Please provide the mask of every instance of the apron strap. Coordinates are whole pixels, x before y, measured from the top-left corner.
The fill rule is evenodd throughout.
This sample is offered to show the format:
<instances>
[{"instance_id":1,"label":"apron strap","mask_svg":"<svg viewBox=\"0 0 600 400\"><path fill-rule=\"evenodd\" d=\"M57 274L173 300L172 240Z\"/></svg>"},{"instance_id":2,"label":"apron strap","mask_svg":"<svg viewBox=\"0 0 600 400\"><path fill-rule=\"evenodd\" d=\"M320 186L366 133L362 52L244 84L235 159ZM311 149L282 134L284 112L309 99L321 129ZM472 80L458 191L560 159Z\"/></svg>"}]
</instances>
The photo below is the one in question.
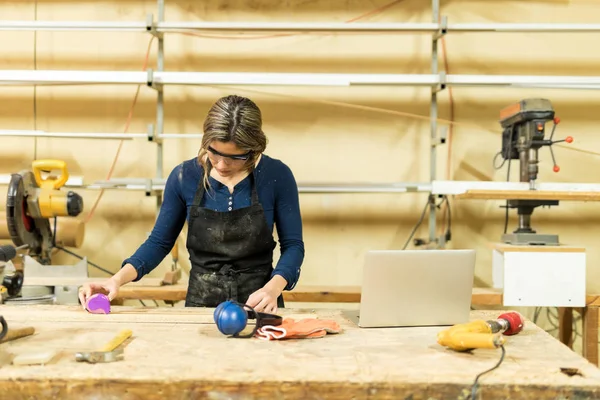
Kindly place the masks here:
<instances>
[{"instance_id":1,"label":"apron strap","mask_svg":"<svg viewBox=\"0 0 600 400\"><path fill-rule=\"evenodd\" d=\"M255 180L256 182L255 171L254 167L250 175L251 193L251 201L252 205L255 205L259 203L258 196L256 189Z\"/></svg>"},{"instance_id":2,"label":"apron strap","mask_svg":"<svg viewBox=\"0 0 600 400\"><path fill-rule=\"evenodd\" d=\"M197 189L198 190L196 190L192 205L192 209L196 207L200 207L201 202L205 191L203 181L203 177L202 175Z\"/></svg>"}]
</instances>

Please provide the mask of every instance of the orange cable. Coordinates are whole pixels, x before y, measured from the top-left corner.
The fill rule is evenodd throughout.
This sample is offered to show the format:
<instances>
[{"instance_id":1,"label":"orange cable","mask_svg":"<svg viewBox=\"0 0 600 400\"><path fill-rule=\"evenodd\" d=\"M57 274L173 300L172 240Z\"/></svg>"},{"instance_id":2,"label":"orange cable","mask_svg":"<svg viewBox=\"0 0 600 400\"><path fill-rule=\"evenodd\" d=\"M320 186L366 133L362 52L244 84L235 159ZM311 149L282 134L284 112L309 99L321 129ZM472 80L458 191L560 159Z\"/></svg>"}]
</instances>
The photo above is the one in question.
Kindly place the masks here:
<instances>
[{"instance_id":1,"label":"orange cable","mask_svg":"<svg viewBox=\"0 0 600 400\"><path fill-rule=\"evenodd\" d=\"M167 32L169 33L174 33L191 36L214 39L245 40L268 39L266 38L286 37L299 36L308 34L324 36L333 35L333 33L328 32L326 33L322 32L314 33L316 32L304 33L287 33L268 35L253 36L245 35L236 36L232 35L213 35L196 33L195 31L182 29L183 30L175 30ZM380 7L346 21L344 23L351 23L378 14L405 0L395 0Z\"/></svg>"}]
</instances>

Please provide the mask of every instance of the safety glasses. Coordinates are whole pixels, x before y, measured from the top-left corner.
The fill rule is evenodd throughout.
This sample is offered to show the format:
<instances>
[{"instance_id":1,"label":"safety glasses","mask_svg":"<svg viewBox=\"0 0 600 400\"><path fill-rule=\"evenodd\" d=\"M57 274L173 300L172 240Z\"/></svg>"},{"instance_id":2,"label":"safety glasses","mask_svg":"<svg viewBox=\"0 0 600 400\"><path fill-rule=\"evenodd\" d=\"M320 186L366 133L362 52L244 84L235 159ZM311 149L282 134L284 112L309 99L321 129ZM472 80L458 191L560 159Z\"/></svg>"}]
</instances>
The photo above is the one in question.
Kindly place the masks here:
<instances>
[{"instance_id":1,"label":"safety glasses","mask_svg":"<svg viewBox=\"0 0 600 400\"><path fill-rule=\"evenodd\" d=\"M222 160L227 164L234 162L244 162L248 160L252 153L252 150L244 154L238 155L227 155L219 152L210 146L208 148L209 156L211 160L215 164Z\"/></svg>"}]
</instances>

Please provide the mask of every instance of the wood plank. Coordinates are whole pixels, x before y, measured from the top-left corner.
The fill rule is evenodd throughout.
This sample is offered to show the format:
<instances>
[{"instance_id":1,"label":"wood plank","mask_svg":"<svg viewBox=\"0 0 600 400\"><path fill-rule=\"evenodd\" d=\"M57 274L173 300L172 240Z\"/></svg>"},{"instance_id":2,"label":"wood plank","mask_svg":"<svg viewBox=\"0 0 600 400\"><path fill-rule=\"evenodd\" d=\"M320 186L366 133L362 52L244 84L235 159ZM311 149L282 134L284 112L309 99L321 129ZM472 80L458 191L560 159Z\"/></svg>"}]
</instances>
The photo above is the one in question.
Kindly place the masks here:
<instances>
[{"instance_id":1,"label":"wood plank","mask_svg":"<svg viewBox=\"0 0 600 400\"><path fill-rule=\"evenodd\" d=\"M586 307L582 312L583 327L582 342L583 343L582 350L583 356L597 366L599 362L599 349L598 342L600 309L597 307Z\"/></svg>"},{"instance_id":2,"label":"wood plank","mask_svg":"<svg viewBox=\"0 0 600 400\"><path fill-rule=\"evenodd\" d=\"M283 293L284 300L288 302L320 302L343 303L359 303L361 290L360 286L307 286L295 288L293 291ZM184 301L187 291L187 284L178 284L159 287L145 287L141 286L133 287L129 287L125 286L120 289L116 299L138 300L136 299L151 300ZM490 288L473 288L472 304L479 305L502 305L502 290ZM600 305L600 295L597 300Z\"/></svg>"},{"instance_id":3,"label":"wood plank","mask_svg":"<svg viewBox=\"0 0 600 400\"><path fill-rule=\"evenodd\" d=\"M473 189L457 195L453 196L458 199L500 200L548 200L571 201L600 201L600 192L551 191L529 190L482 190Z\"/></svg>"},{"instance_id":4,"label":"wood plank","mask_svg":"<svg viewBox=\"0 0 600 400\"><path fill-rule=\"evenodd\" d=\"M360 286L306 286L296 288L292 291L283 293L285 301L290 302L309 302L354 303L360 303ZM120 289L116 299L137 300L153 300L184 301L187 291L187 283L179 283L175 285L167 285L159 287L153 287L139 286L131 287L125 286ZM502 305L503 299L502 289L488 288L473 288L472 300L472 304L482 306L495 305ZM588 307L600 307L600 295L591 294L586 295L586 303Z\"/></svg>"},{"instance_id":5,"label":"wood plank","mask_svg":"<svg viewBox=\"0 0 600 400\"><path fill-rule=\"evenodd\" d=\"M561 307L558 309L559 319L559 329L558 336L560 341L572 349L573 347L573 308L565 308Z\"/></svg>"},{"instance_id":6,"label":"wood plank","mask_svg":"<svg viewBox=\"0 0 600 400\"><path fill-rule=\"evenodd\" d=\"M100 278L87 278L67 276L51 277L32 277L25 274L23 286L80 286L86 283L95 283L104 280ZM124 287L159 287L164 285L164 281L163 278L156 278L144 277L140 281L127 283ZM47 267L51 269L51 266Z\"/></svg>"},{"instance_id":7,"label":"wood plank","mask_svg":"<svg viewBox=\"0 0 600 400\"><path fill-rule=\"evenodd\" d=\"M484 306L495 306L502 305L503 301L503 293L502 289L488 288L473 288L471 305Z\"/></svg>"},{"instance_id":8,"label":"wood plank","mask_svg":"<svg viewBox=\"0 0 600 400\"><path fill-rule=\"evenodd\" d=\"M360 286L307 286L303 287L298 287L291 291L282 293L285 301L294 302L319 302L354 303L359 303L361 290Z\"/></svg>"},{"instance_id":9,"label":"wood plank","mask_svg":"<svg viewBox=\"0 0 600 400\"><path fill-rule=\"evenodd\" d=\"M593 294L589 294L587 295L586 296L586 303L587 307L600 307L600 295Z\"/></svg>"},{"instance_id":10,"label":"wood plank","mask_svg":"<svg viewBox=\"0 0 600 400\"><path fill-rule=\"evenodd\" d=\"M173 285L166 285L158 287L146 286L138 285L140 286L132 286L126 285L120 288L115 299L118 300L152 300L175 301L181 301L185 300L188 286L186 281L185 283L180 283Z\"/></svg>"},{"instance_id":11,"label":"wood plank","mask_svg":"<svg viewBox=\"0 0 600 400\"><path fill-rule=\"evenodd\" d=\"M317 310L318 317L336 320L343 327L343 333L319 339L272 342L225 338L213 324L198 322L210 317L213 309L140 309L121 307L109 315L89 315L78 307L58 306L16 306L2 305L0 311L11 326L26 325L35 320L36 335L3 344L3 350L14 355L52 349L59 355L44 367L3 366L0 376L0 393L9 393L12 400L47 397L64 399L101 398L121 399L246 398L268 399L429 398L457 398L470 389L476 375L495 365L500 355L500 350L476 350L471 353L459 353L443 348L435 342L440 327L381 329L359 329L338 310ZM600 370L561 344L537 326L528 321L520 335L509 337L506 346L507 356L499 368L480 378L480 392L483 398L513 398L542 400L561 398L597 398L600 391ZM133 337L125 348L125 360L115 363L91 365L74 361L74 352L97 347L125 327L133 330ZM498 311L473 311L471 319L488 319L497 317ZM560 368L574 369L584 376L566 376ZM295 315L310 311L299 309L284 311Z\"/></svg>"},{"instance_id":12,"label":"wood plank","mask_svg":"<svg viewBox=\"0 0 600 400\"><path fill-rule=\"evenodd\" d=\"M307 286L305 287L299 287L290 292L284 292L284 300L290 302L321 302L344 303L360 303L360 286L331 287L323 286ZM145 287L141 286L133 287L122 287L117 295L117 299L138 300L136 299L149 300L157 300L180 301L184 300L187 292L187 284L177 284L159 287ZM473 288L472 303L478 305L502 305L502 290L490 288ZM600 304L600 296L597 297L598 304Z\"/></svg>"}]
</instances>

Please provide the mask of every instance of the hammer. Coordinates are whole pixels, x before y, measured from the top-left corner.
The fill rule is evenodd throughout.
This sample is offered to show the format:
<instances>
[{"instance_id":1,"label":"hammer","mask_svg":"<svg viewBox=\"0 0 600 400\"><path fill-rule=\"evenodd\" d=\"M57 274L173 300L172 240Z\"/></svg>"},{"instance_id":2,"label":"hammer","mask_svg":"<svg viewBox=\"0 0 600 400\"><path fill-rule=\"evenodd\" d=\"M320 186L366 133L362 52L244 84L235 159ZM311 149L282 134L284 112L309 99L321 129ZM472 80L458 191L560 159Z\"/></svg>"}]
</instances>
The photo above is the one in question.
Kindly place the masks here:
<instances>
[{"instance_id":1,"label":"hammer","mask_svg":"<svg viewBox=\"0 0 600 400\"><path fill-rule=\"evenodd\" d=\"M75 356L76 361L84 361L90 363L104 363L122 360L123 356L123 349L117 349L120 345L132 335L132 331L127 329L122 331L103 347L96 351L86 352L77 352Z\"/></svg>"}]
</instances>

